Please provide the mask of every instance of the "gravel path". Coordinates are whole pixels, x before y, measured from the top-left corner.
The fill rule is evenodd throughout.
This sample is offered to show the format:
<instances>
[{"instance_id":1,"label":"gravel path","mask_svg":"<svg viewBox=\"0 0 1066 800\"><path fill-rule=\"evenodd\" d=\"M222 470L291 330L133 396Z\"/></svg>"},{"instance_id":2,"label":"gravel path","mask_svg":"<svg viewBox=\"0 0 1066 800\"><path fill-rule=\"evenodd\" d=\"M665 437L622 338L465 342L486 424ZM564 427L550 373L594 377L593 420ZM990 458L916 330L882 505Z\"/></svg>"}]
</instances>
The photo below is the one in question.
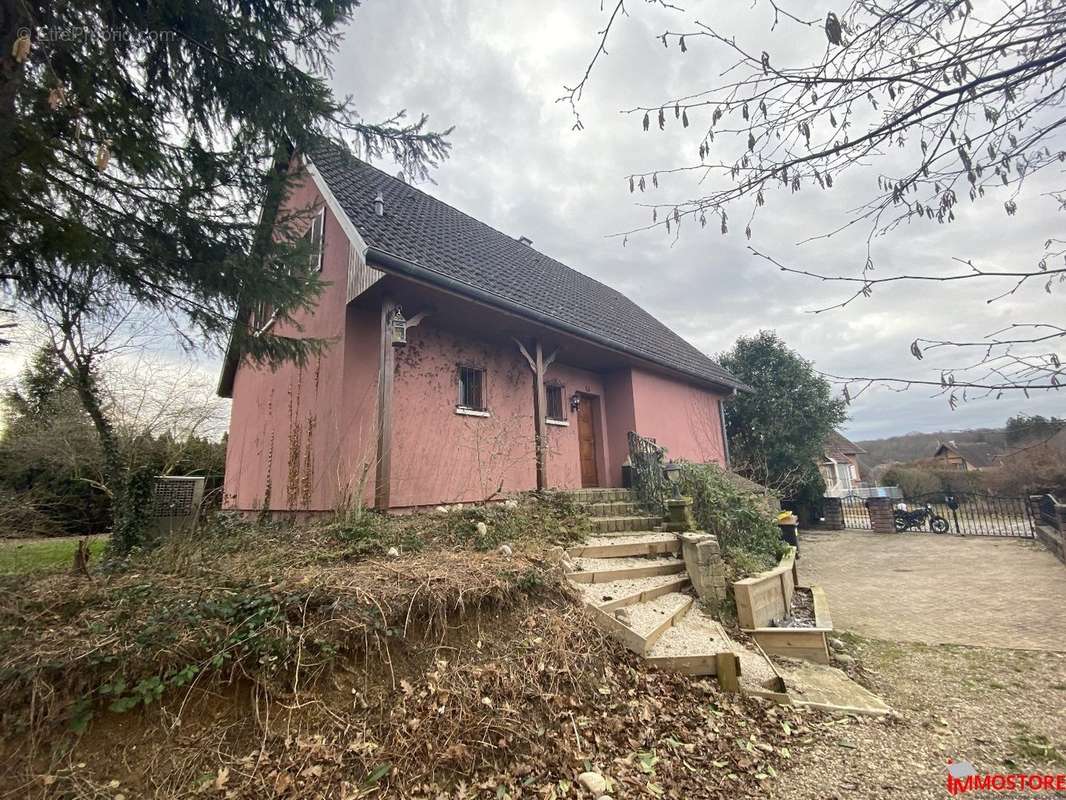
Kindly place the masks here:
<instances>
[{"instance_id":1,"label":"gravel path","mask_svg":"<svg viewBox=\"0 0 1066 800\"><path fill-rule=\"evenodd\" d=\"M878 534L856 531L813 533L801 531L801 558L798 565L801 584L819 584L826 590L834 627L888 640L1066 651L1066 567L1034 540L945 536L926 534Z\"/></svg>"},{"instance_id":2,"label":"gravel path","mask_svg":"<svg viewBox=\"0 0 1066 800\"><path fill-rule=\"evenodd\" d=\"M898 719L814 717L821 720L813 736L797 742L790 768L771 784L769 797L779 800L859 800L945 798L946 760L969 760L979 772L1066 772L1066 655L1058 653L864 640L853 640L850 650L870 672L874 690L902 716Z\"/></svg>"},{"instance_id":3,"label":"gravel path","mask_svg":"<svg viewBox=\"0 0 1066 800\"><path fill-rule=\"evenodd\" d=\"M585 602L595 605L602 605L616 599L652 589L668 583L672 583L685 576L680 574L670 575L610 582L599 584L573 584L581 593Z\"/></svg>"},{"instance_id":4,"label":"gravel path","mask_svg":"<svg viewBox=\"0 0 1066 800\"><path fill-rule=\"evenodd\" d=\"M577 558L573 560L580 571L600 571L644 567L659 566L665 564L678 564L678 559L673 556L660 556L656 557L635 556L631 557L609 558Z\"/></svg>"}]
</instances>

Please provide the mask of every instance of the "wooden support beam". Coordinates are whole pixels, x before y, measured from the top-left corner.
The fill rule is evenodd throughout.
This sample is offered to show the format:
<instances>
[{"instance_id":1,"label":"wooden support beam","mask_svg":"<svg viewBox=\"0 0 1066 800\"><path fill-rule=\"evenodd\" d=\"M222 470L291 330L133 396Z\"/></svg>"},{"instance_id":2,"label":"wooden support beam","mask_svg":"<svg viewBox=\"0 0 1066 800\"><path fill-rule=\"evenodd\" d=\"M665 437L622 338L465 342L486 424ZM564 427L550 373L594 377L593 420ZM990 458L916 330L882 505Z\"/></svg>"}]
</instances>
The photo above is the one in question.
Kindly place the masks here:
<instances>
[{"instance_id":1,"label":"wooden support beam","mask_svg":"<svg viewBox=\"0 0 1066 800\"><path fill-rule=\"evenodd\" d=\"M548 438L545 417L546 397L544 375L546 369L541 342L538 338L534 344L534 399L536 478L538 491L546 489L548 485L546 462Z\"/></svg>"},{"instance_id":2,"label":"wooden support beam","mask_svg":"<svg viewBox=\"0 0 1066 800\"><path fill-rule=\"evenodd\" d=\"M428 308L419 312L406 321L406 328L409 329L416 327L426 318L435 313L435 309L431 308Z\"/></svg>"},{"instance_id":3,"label":"wooden support beam","mask_svg":"<svg viewBox=\"0 0 1066 800\"><path fill-rule=\"evenodd\" d=\"M395 349L392 345L390 333L390 320L397 305L391 298L387 297L382 300L380 327L380 347L378 389L378 423L377 456L375 479L375 507L381 510L389 509L391 500L391 454L392 432L393 393L395 366Z\"/></svg>"},{"instance_id":4,"label":"wooden support beam","mask_svg":"<svg viewBox=\"0 0 1066 800\"><path fill-rule=\"evenodd\" d=\"M534 404L536 476L538 490L545 490L548 485L546 465L548 441L545 414L546 401L545 374L547 369L555 360L559 349L554 350L545 360L541 340L535 339L532 356L520 339L512 337L534 375Z\"/></svg>"}]
</instances>

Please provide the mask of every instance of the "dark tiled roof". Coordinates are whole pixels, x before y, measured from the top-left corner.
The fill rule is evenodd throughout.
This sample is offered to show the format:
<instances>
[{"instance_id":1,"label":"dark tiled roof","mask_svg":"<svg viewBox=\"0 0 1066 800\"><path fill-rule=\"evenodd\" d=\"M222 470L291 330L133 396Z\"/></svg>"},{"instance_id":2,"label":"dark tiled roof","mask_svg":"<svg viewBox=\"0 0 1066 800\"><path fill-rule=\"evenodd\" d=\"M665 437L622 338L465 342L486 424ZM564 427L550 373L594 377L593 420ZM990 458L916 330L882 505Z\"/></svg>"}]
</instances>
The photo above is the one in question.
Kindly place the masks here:
<instances>
[{"instance_id":1,"label":"dark tiled roof","mask_svg":"<svg viewBox=\"0 0 1066 800\"><path fill-rule=\"evenodd\" d=\"M491 296L580 331L594 340L608 340L621 350L698 379L727 387L744 386L726 370L620 293L572 269L508 235L494 229L396 178L352 157L330 145L313 151L311 160L367 244L371 249L382 251L477 292ZM375 215L372 202L379 191L384 199L385 216Z\"/></svg>"},{"instance_id":2,"label":"dark tiled roof","mask_svg":"<svg viewBox=\"0 0 1066 800\"><path fill-rule=\"evenodd\" d=\"M826 438L824 446L826 454L833 456L840 454L849 455L866 454L866 450L850 441L836 430L832 430Z\"/></svg>"},{"instance_id":3,"label":"dark tiled roof","mask_svg":"<svg viewBox=\"0 0 1066 800\"><path fill-rule=\"evenodd\" d=\"M938 447L937 453L944 449L953 451L974 467L986 467L991 466L996 462L998 455L992 445L983 442L971 443L944 442Z\"/></svg>"}]
</instances>

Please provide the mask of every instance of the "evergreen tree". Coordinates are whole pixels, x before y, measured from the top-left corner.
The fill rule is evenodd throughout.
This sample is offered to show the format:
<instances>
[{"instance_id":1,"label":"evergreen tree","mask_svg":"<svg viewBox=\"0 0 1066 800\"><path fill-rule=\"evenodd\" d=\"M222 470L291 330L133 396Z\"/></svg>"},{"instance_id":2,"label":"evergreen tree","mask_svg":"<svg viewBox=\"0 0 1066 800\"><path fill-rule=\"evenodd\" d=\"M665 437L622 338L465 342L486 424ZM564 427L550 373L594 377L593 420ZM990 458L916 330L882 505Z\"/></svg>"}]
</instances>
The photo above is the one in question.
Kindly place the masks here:
<instances>
[{"instance_id":1,"label":"evergreen tree","mask_svg":"<svg viewBox=\"0 0 1066 800\"><path fill-rule=\"evenodd\" d=\"M830 383L815 373L810 363L793 351L773 331L760 331L755 337L738 339L733 348L719 357L720 363L752 388L752 392L742 392L725 408L731 459L738 472L777 491L788 498L817 502L826 488L818 467L823 458L824 443L832 430L846 420L844 400L832 398Z\"/></svg>"},{"instance_id":2,"label":"evergreen tree","mask_svg":"<svg viewBox=\"0 0 1066 800\"><path fill-rule=\"evenodd\" d=\"M293 179L288 169L291 148L305 149L323 137L353 142L364 156L390 155L416 176L447 154L446 134L428 130L425 118L406 124L402 112L379 125L362 122L348 100L336 100L328 86L329 60L359 0L201 1L122 0L51 2L0 0L0 282L11 285L32 306L67 274L99 270L137 300L171 314L183 336L188 322L201 334L218 340L230 334L236 309L269 305L282 318L312 302L320 286L294 236L271 237L273 221L282 232L300 233L307 211L274 219ZM233 332L244 354L269 361L306 357L316 342L250 333L238 324Z\"/></svg>"}]
</instances>

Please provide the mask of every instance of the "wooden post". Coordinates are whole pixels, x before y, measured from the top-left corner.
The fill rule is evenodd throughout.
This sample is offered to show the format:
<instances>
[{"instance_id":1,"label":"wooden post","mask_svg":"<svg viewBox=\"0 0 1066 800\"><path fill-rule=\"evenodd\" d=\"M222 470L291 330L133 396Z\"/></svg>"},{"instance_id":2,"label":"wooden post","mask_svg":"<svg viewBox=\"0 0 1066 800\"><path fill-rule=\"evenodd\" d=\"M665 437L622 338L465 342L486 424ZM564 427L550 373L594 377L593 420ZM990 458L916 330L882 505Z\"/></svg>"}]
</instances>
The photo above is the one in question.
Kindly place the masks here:
<instances>
[{"instance_id":1,"label":"wooden post","mask_svg":"<svg viewBox=\"0 0 1066 800\"><path fill-rule=\"evenodd\" d=\"M378 425L377 458L375 481L375 507L381 510L387 510L390 505L392 422L394 375L395 367L395 350L392 345L390 331L390 321L397 304L387 296L382 303L380 333L380 351L378 385Z\"/></svg>"},{"instance_id":2,"label":"wooden post","mask_svg":"<svg viewBox=\"0 0 1066 800\"><path fill-rule=\"evenodd\" d=\"M520 340L514 339L534 375L534 406L536 470L537 490L544 490L548 485L546 465L547 445L547 429L545 417L546 398L544 376L547 369L555 360L558 350L554 351L546 359L543 354L542 344L539 339L534 340L534 353L532 357Z\"/></svg>"},{"instance_id":3,"label":"wooden post","mask_svg":"<svg viewBox=\"0 0 1066 800\"><path fill-rule=\"evenodd\" d=\"M722 690L728 692L739 692L739 658L731 651L724 652L719 652L716 656L716 673L718 681Z\"/></svg>"},{"instance_id":4,"label":"wooden post","mask_svg":"<svg viewBox=\"0 0 1066 800\"><path fill-rule=\"evenodd\" d=\"M547 434L544 411L546 403L544 376L544 359L541 341L537 339L534 343L534 410L536 445L535 451L536 457L536 472L537 490L543 490L547 488L546 456Z\"/></svg>"}]
</instances>

